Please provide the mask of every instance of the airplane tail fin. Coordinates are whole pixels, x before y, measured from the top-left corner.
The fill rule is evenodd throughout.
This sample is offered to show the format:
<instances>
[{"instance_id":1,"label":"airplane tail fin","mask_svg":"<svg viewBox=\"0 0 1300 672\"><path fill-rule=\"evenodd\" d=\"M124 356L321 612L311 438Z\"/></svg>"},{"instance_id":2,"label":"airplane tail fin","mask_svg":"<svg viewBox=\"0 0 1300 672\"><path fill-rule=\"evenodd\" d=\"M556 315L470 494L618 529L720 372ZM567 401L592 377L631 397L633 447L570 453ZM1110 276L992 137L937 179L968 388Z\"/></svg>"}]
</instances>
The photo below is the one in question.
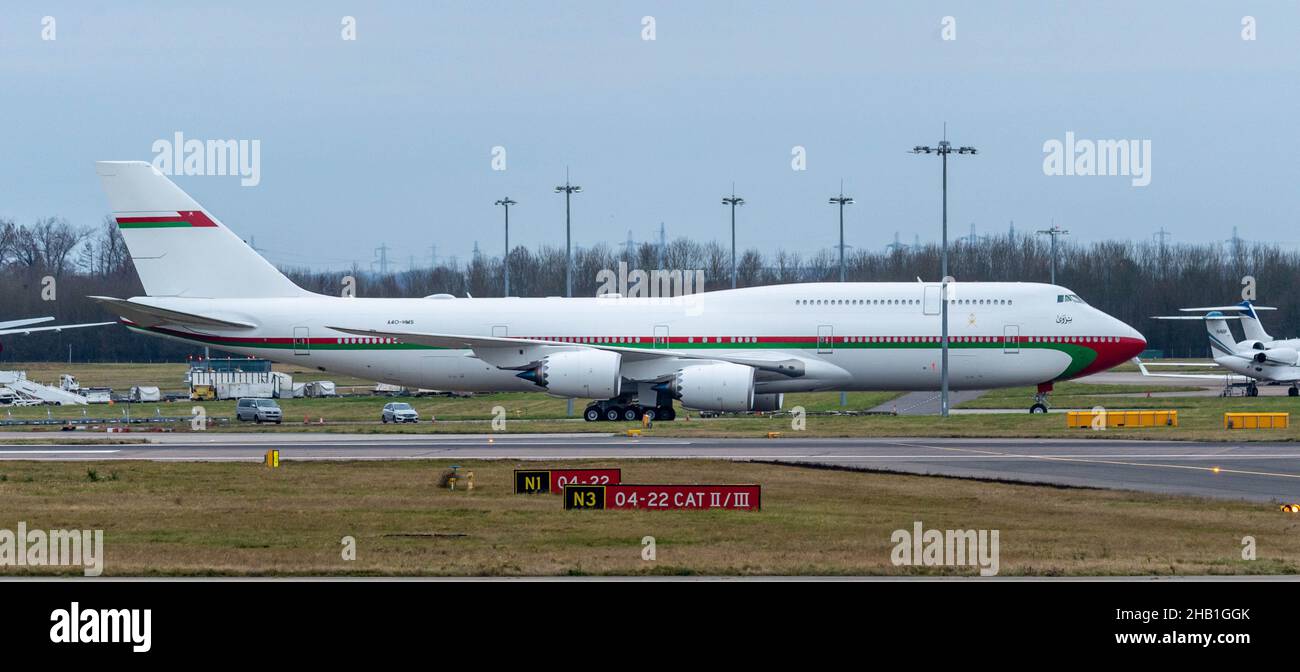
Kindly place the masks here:
<instances>
[{"instance_id":1,"label":"airplane tail fin","mask_svg":"<svg viewBox=\"0 0 1300 672\"><path fill-rule=\"evenodd\" d=\"M147 296L199 298L261 298L302 296L307 294L211 215L150 163L139 161L96 161L96 170Z\"/></svg>"},{"instance_id":2,"label":"airplane tail fin","mask_svg":"<svg viewBox=\"0 0 1300 672\"><path fill-rule=\"evenodd\" d=\"M1273 340L1272 338L1264 329L1253 304L1249 301L1242 301L1239 305L1242 310L1242 315L1241 324L1247 340L1267 342Z\"/></svg>"},{"instance_id":3,"label":"airplane tail fin","mask_svg":"<svg viewBox=\"0 0 1300 672\"><path fill-rule=\"evenodd\" d=\"M1205 314L1204 318L1208 333L1212 352L1215 357L1222 355L1230 355L1235 352L1237 343L1228 326L1228 319L1221 313L1215 311Z\"/></svg>"}]
</instances>

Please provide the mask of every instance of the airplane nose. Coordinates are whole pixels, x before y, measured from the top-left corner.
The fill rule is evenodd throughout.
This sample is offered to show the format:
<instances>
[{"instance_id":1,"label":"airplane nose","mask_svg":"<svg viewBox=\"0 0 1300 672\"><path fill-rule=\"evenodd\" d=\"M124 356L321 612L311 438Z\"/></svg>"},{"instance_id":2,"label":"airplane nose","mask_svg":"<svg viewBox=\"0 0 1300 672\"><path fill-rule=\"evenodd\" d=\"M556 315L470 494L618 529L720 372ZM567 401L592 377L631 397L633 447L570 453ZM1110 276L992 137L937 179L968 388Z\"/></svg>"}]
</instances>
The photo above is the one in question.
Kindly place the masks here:
<instances>
[{"instance_id":1,"label":"airplane nose","mask_svg":"<svg viewBox=\"0 0 1300 672\"><path fill-rule=\"evenodd\" d=\"M1138 356L1142 352L1146 349L1147 342L1144 336L1131 326L1117 319L1112 318L1119 328L1121 350L1124 358L1120 361L1126 361Z\"/></svg>"}]
</instances>

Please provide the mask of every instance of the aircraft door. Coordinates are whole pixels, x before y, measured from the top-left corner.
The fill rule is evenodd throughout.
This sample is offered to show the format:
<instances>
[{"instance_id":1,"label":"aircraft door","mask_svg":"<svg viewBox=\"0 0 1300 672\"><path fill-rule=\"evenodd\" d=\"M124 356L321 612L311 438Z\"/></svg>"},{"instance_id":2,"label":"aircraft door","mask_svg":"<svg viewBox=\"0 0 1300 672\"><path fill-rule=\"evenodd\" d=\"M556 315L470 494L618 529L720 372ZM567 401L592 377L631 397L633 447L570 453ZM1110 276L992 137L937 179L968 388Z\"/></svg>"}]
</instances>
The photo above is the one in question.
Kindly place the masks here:
<instances>
[{"instance_id":1,"label":"aircraft door","mask_svg":"<svg viewBox=\"0 0 1300 672\"><path fill-rule=\"evenodd\" d=\"M309 328L304 326L294 327L293 346L295 355L310 355L309 334Z\"/></svg>"},{"instance_id":2,"label":"aircraft door","mask_svg":"<svg viewBox=\"0 0 1300 672\"><path fill-rule=\"evenodd\" d=\"M653 347L657 349L665 349L669 347L669 329L668 325L655 325L654 330Z\"/></svg>"},{"instance_id":3,"label":"aircraft door","mask_svg":"<svg viewBox=\"0 0 1300 672\"><path fill-rule=\"evenodd\" d=\"M833 329L832 325L818 325L817 350L818 354L833 354Z\"/></svg>"},{"instance_id":4,"label":"aircraft door","mask_svg":"<svg viewBox=\"0 0 1300 672\"><path fill-rule=\"evenodd\" d=\"M1004 335L1003 339L1004 353L1009 354L1018 354L1020 350L1019 345L1019 325L1004 325Z\"/></svg>"},{"instance_id":5,"label":"aircraft door","mask_svg":"<svg viewBox=\"0 0 1300 672\"><path fill-rule=\"evenodd\" d=\"M941 311L941 304L940 299L942 288L940 285L928 285L924 287L923 315L939 315Z\"/></svg>"}]
</instances>

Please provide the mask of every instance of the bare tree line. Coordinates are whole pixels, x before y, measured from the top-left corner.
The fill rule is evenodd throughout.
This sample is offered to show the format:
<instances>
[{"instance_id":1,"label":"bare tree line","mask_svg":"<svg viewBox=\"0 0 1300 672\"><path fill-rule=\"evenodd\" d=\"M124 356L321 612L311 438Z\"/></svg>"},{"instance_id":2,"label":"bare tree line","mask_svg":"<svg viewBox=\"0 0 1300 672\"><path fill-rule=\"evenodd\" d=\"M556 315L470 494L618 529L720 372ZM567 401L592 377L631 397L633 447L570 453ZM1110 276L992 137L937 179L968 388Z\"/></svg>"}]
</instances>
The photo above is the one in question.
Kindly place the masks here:
<instances>
[{"instance_id":1,"label":"bare tree line","mask_svg":"<svg viewBox=\"0 0 1300 672\"><path fill-rule=\"evenodd\" d=\"M1265 316L1266 326L1275 336L1295 335L1300 318L1300 292L1293 281L1300 276L1300 254L1264 243L1162 245L1152 242L1104 241L1093 243L1063 243L1059 248L1056 280L1101 309L1138 328L1153 347L1171 356L1207 356L1208 346L1204 328L1185 322L1160 322L1148 318L1184 307L1241 301L1243 277L1253 276L1259 302L1281 309ZM46 218L25 226L0 218L0 320L53 314L66 323L113 319L87 295L136 296L143 293L119 231L110 216L97 227L77 227L60 218ZM440 293L480 297L501 296L503 285L503 259L478 255L468 262L383 274L354 270L343 273L284 267L286 274L304 289L337 296L344 288L344 275L353 277L358 297L417 297ZM730 249L717 241L701 242L680 238L663 245L644 243L631 250L603 244L575 250L573 265L574 294L593 296L601 285L597 274L625 262L634 269L704 270L706 291L731 287ZM70 353L76 361L180 361L202 349L112 328L4 339L0 361L65 360ZM1051 261L1049 244L1036 237L1007 234L975 240L959 239L950 245L949 272L960 281L1048 281ZM769 253L750 248L737 254L737 285L745 287L782 283L837 281L839 277L838 255L829 249L806 255L782 250ZM855 250L845 256L848 281L935 281L939 279L940 251L936 244L897 247L888 251ZM562 296L565 290L564 248L544 245L536 248L516 247L509 254L512 294L520 296ZM42 299L48 278L55 278L56 301Z\"/></svg>"}]
</instances>

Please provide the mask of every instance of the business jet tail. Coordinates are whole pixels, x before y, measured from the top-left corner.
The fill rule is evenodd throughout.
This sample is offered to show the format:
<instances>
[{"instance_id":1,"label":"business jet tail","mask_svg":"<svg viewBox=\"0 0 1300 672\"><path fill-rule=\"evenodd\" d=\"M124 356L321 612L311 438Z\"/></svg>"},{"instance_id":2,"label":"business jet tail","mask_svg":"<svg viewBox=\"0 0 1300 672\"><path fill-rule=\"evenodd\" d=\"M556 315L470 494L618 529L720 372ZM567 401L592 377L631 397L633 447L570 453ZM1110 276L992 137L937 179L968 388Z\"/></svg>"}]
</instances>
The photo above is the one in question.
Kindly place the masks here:
<instances>
[{"instance_id":1,"label":"business jet tail","mask_svg":"<svg viewBox=\"0 0 1300 672\"><path fill-rule=\"evenodd\" d=\"M1180 309L1181 312L1216 312L1221 311L1226 312L1239 313L1241 317L1229 319L1240 319L1247 341L1258 341L1265 342L1273 340L1271 336L1262 327L1257 311L1266 310L1276 310L1276 307L1260 306L1254 305L1250 300L1245 300L1234 305L1198 307Z\"/></svg>"},{"instance_id":2,"label":"business jet tail","mask_svg":"<svg viewBox=\"0 0 1300 672\"><path fill-rule=\"evenodd\" d=\"M298 287L149 163L138 161L96 161L96 169L147 296L198 298L259 298L304 296L309 293Z\"/></svg>"},{"instance_id":3,"label":"business jet tail","mask_svg":"<svg viewBox=\"0 0 1300 672\"><path fill-rule=\"evenodd\" d=\"M1246 321L1246 317L1242 315L1225 315L1212 307L1200 309L1182 309L1186 310L1211 310L1208 314L1195 316L1155 316L1154 319L1163 320L1188 320L1203 321L1206 326L1210 342L1211 349L1215 357L1235 354L1237 350L1241 349L1241 344L1237 342L1228 326L1228 320L1235 320Z\"/></svg>"}]
</instances>

